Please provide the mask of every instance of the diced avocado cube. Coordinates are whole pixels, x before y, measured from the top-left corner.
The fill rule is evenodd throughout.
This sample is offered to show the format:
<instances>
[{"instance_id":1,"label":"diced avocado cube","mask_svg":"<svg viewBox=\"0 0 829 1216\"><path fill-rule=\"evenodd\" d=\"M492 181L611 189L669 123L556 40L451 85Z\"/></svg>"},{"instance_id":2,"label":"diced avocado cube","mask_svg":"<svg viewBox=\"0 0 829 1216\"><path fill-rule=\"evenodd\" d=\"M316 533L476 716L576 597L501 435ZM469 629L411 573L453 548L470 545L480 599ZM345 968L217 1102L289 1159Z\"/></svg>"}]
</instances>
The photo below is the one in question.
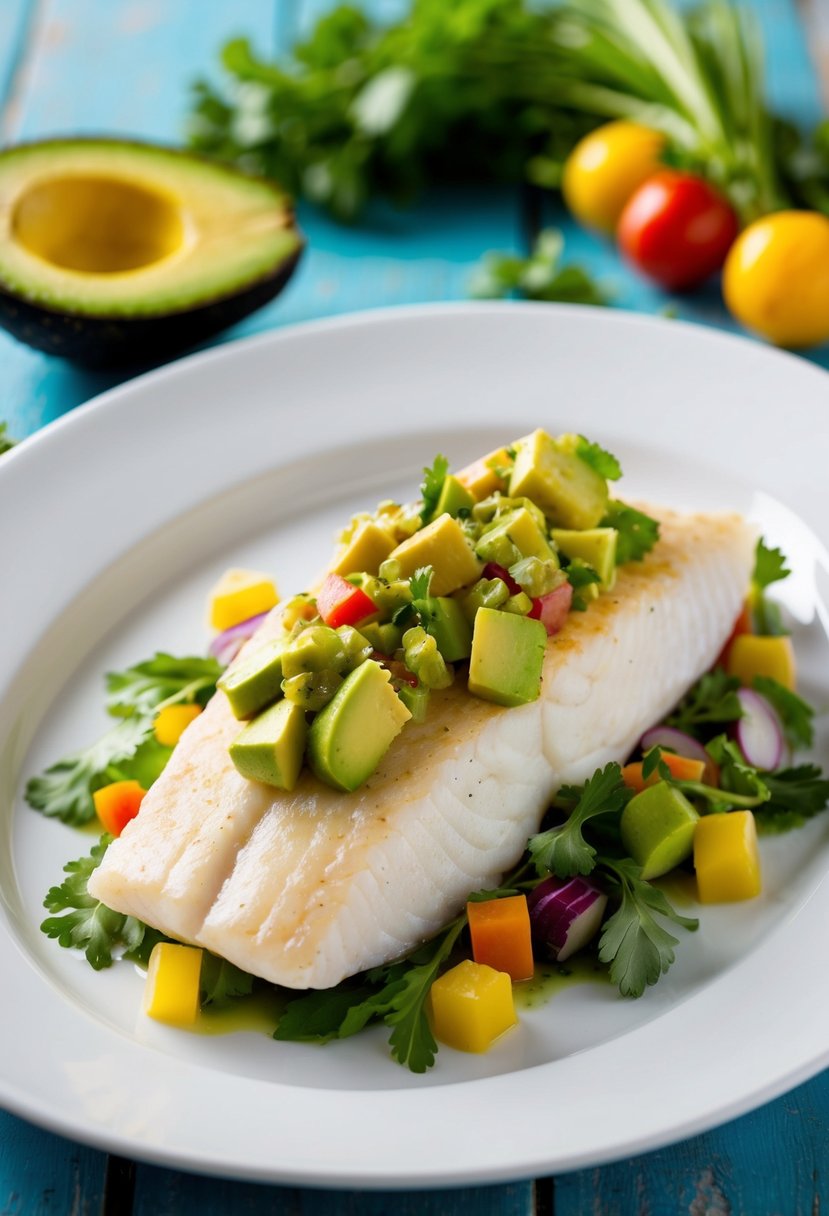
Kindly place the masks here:
<instances>
[{"instance_id":1,"label":"diced avocado cube","mask_svg":"<svg viewBox=\"0 0 829 1216\"><path fill-rule=\"evenodd\" d=\"M317 777L335 788L350 792L356 789L372 774L393 741L411 715L390 682L390 672L370 659L349 674L332 700L314 719L308 733L308 761Z\"/></svg>"},{"instance_id":2,"label":"diced avocado cube","mask_svg":"<svg viewBox=\"0 0 829 1216\"><path fill-rule=\"evenodd\" d=\"M700 817L694 807L681 791L663 780L637 794L629 801L622 814L620 824L622 843L629 854L642 868L642 878L647 880L658 877L672 870L692 853L695 829Z\"/></svg>"},{"instance_id":3,"label":"diced avocado cube","mask_svg":"<svg viewBox=\"0 0 829 1216\"><path fill-rule=\"evenodd\" d=\"M452 475L447 475L444 479L438 501L432 515L433 520L446 512L455 518L460 510L471 509L476 500L458 478Z\"/></svg>"},{"instance_id":4,"label":"diced avocado cube","mask_svg":"<svg viewBox=\"0 0 829 1216\"><path fill-rule=\"evenodd\" d=\"M344 672L348 665L345 642L336 630L326 625L309 625L286 643L282 659L283 675L286 680L307 672L317 672L329 670Z\"/></svg>"},{"instance_id":5,"label":"diced avocado cube","mask_svg":"<svg viewBox=\"0 0 829 1216\"><path fill-rule=\"evenodd\" d=\"M218 679L218 686L226 695L234 716L239 719L251 718L268 705L281 697L281 684L283 677L283 656L288 644L287 636L274 639L233 665Z\"/></svg>"},{"instance_id":6,"label":"diced avocado cube","mask_svg":"<svg viewBox=\"0 0 829 1216\"><path fill-rule=\"evenodd\" d=\"M504 706L515 706L535 701L540 694L542 670L547 640L546 629L540 621L512 613L481 607L475 616L468 686L470 692L477 696Z\"/></svg>"},{"instance_id":7,"label":"diced avocado cube","mask_svg":"<svg viewBox=\"0 0 829 1216\"><path fill-rule=\"evenodd\" d=\"M372 622L366 625L361 625L360 632L376 652L390 656L402 645L402 638L404 630L400 627L390 622L381 624L377 622Z\"/></svg>"},{"instance_id":8,"label":"diced avocado cube","mask_svg":"<svg viewBox=\"0 0 829 1216\"><path fill-rule=\"evenodd\" d=\"M448 514L443 514L400 544L391 555L399 564L402 578L409 578L421 567L432 566L434 572L430 592L436 596L446 595L479 578L482 567L472 550L460 524Z\"/></svg>"},{"instance_id":9,"label":"diced avocado cube","mask_svg":"<svg viewBox=\"0 0 829 1216\"><path fill-rule=\"evenodd\" d=\"M394 539L387 531L372 520L365 520L358 524L346 543L336 551L328 572L339 574L344 577L350 574L360 572L376 575L382 562L388 557L395 545Z\"/></svg>"},{"instance_id":10,"label":"diced avocado cube","mask_svg":"<svg viewBox=\"0 0 829 1216\"><path fill-rule=\"evenodd\" d=\"M246 726L230 746L229 753L234 765L243 777L261 782L289 791L295 787L302 764L308 730L304 708L288 700L282 700L261 713Z\"/></svg>"},{"instance_id":11,"label":"diced avocado cube","mask_svg":"<svg viewBox=\"0 0 829 1216\"><path fill-rule=\"evenodd\" d=\"M510 497L525 495L537 503L553 523L566 529L587 529L597 527L606 512L609 498L606 480L574 452L542 430L537 430L520 443L508 486Z\"/></svg>"},{"instance_id":12,"label":"diced avocado cube","mask_svg":"<svg viewBox=\"0 0 829 1216\"><path fill-rule=\"evenodd\" d=\"M618 531L607 526L580 531L561 529L553 529L552 538L559 550L569 559L580 559L593 568L600 576L603 587L610 588L615 580Z\"/></svg>"},{"instance_id":13,"label":"diced avocado cube","mask_svg":"<svg viewBox=\"0 0 829 1216\"><path fill-rule=\"evenodd\" d=\"M527 508L523 507L504 516L482 534L476 546L476 553L482 560L496 562L500 564L513 565L515 560L509 560L509 552L504 551L503 540L511 542L518 551L519 559L534 556L544 560L555 560L555 556L537 520Z\"/></svg>"},{"instance_id":14,"label":"diced avocado cube","mask_svg":"<svg viewBox=\"0 0 829 1216\"><path fill-rule=\"evenodd\" d=\"M468 659L471 652L472 630L458 601L447 597L431 597L424 604L421 614L426 631L435 639L438 649L446 662L454 662Z\"/></svg>"}]
</instances>

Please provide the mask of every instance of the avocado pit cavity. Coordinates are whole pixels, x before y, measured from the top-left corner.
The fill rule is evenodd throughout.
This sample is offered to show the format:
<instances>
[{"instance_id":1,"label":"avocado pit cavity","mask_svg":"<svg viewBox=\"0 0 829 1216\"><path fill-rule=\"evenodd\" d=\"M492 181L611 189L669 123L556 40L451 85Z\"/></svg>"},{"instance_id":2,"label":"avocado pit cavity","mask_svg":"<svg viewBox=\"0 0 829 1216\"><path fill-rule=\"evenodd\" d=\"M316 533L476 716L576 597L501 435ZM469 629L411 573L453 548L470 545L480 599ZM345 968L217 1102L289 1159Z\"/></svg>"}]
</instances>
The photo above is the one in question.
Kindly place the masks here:
<instances>
[{"instance_id":1,"label":"avocado pit cavity","mask_svg":"<svg viewBox=\"0 0 829 1216\"><path fill-rule=\"evenodd\" d=\"M123 178L73 174L42 178L29 185L15 203L12 216L12 234L31 254L64 269L90 274L115 274L138 270L163 260L179 250L185 240L186 230L182 211L174 198Z\"/></svg>"}]
</instances>

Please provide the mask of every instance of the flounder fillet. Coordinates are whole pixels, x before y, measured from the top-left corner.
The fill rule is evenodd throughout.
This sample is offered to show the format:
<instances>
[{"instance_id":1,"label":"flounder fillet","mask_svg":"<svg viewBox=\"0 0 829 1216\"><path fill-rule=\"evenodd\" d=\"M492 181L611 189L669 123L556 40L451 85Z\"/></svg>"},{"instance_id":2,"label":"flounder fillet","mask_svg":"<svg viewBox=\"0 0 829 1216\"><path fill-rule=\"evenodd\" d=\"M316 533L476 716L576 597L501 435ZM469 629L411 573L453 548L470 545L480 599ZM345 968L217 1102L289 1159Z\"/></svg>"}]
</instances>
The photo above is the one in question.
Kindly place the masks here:
<instances>
[{"instance_id":1,"label":"flounder fillet","mask_svg":"<svg viewBox=\"0 0 829 1216\"><path fill-rule=\"evenodd\" d=\"M396 957L428 937L460 909L470 892L493 885L517 861L558 786L582 781L609 761L624 761L645 728L659 720L714 661L740 608L750 578L754 532L734 515L680 515L661 511L662 539L643 562L622 566L614 589L569 618L548 644L540 700L519 708L503 709L467 694L462 681L444 692L433 693L425 723L408 723L372 777L354 794L337 793L306 772L290 795L241 778L228 757L228 745L241 729L220 692L185 733L164 772L145 798L139 815L112 845L89 883L90 893L114 909L131 914L182 941L199 944L269 981L299 989L331 987L347 976ZM249 645L254 647L281 628L278 608Z\"/></svg>"}]
</instances>

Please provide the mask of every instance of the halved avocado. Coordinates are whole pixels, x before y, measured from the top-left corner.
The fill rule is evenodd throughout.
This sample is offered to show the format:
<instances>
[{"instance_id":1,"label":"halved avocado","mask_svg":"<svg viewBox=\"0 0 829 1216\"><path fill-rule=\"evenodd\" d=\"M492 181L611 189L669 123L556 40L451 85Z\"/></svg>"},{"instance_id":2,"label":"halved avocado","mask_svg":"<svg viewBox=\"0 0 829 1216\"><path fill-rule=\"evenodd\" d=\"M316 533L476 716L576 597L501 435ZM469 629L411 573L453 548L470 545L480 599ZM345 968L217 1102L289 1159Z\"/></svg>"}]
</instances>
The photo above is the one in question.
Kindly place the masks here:
<instances>
[{"instance_id":1,"label":"halved avocado","mask_svg":"<svg viewBox=\"0 0 829 1216\"><path fill-rule=\"evenodd\" d=\"M96 367L133 365L170 356L227 327L274 298L289 278L304 247L289 200L275 183L208 159L165 147L106 139L60 139L20 145L0 152L0 323L18 338L46 352Z\"/></svg>"}]
</instances>

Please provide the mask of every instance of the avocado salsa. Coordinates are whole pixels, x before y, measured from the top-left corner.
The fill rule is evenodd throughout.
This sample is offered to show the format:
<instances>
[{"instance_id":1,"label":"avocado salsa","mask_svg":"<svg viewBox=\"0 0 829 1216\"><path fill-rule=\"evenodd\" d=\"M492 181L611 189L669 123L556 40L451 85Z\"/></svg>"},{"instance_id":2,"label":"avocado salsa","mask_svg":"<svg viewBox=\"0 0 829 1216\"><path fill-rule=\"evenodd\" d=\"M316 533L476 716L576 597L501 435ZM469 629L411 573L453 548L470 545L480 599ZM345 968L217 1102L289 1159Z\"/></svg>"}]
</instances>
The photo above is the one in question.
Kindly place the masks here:
<instances>
[{"instance_id":1,"label":"avocado salsa","mask_svg":"<svg viewBox=\"0 0 829 1216\"><path fill-rule=\"evenodd\" d=\"M317 591L296 596L281 608L282 635L245 654L217 682L237 719L246 722L228 751L241 775L290 792L306 764L319 779L339 790L353 792L369 778L406 722L426 719L431 694L464 679L470 694L507 708L538 699L547 638L560 630L570 610L585 611L590 601L613 586L618 562L642 558L658 537L657 522L611 498L608 483L622 475L617 459L579 434L554 437L540 429L452 474L442 455L424 470L420 500L408 505L383 501L374 513L355 516L343 532L328 572Z\"/></svg>"}]
</instances>

